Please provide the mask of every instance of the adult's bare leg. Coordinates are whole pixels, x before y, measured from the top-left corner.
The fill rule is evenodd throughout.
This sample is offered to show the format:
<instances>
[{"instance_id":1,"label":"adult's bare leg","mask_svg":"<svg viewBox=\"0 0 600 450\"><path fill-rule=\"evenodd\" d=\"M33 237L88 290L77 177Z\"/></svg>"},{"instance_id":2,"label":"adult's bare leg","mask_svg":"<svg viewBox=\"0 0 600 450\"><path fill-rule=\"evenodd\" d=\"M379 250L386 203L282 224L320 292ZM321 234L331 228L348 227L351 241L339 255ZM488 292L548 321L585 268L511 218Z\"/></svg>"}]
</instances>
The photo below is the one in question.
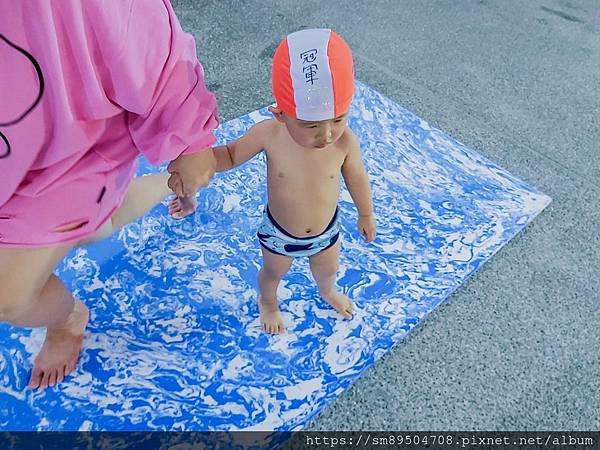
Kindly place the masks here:
<instances>
[{"instance_id":1,"label":"adult's bare leg","mask_svg":"<svg viewBox=\"0 0 600 450\"><path fill-rule=\"evenodd\" d=\"M52 247L33 249L0 248L0 321L23 327L47 327L47 333L42 348L36 358L28 386L32 388L45 388L62 381L64 377L74 370L80 353L85 328L89 319L89 310L80 300L76 300L57 277L51 273L73 244L67 244Z\"/></svg>"},{"instance_id":2,"label":"adult's bare leg","mask_svg":"<svg viewBox=\"0 0 600 450\"><path fill-rule=\"evenodd\" d=\"M172 193L167 184L170 174L166 173L158 173L134 178L129 187L127 195L121 207L117 209L111 218L114 232L115 231L144 215L167 196Z\"/></svg>"},{"instance_id":3,"label":"adult's bare leg","mask_svg":"<svg viewBox=\"0 0 600 450\"><path fill-rule=\"evenodd\" d=\"M80 300L76 300L63 284L52 272L68 251L75 245L79 246L105 238L123 226L146 213L171 192L167 185L169 174L164 173L135 178L132 183L123 204L103 226L94 234L78 242L44 248L30 249L0 248L0 322L7 322L15 326L26 327L47 327L47 335L41 350L36 358L28 387L33 388L53 386L74 370L80 353L85 328L89 319L89 310ZM69 227L56 231L68 231Z\"/></svg>"},{"instance_id":4,"label":"adult's bare leg","mask_svg":"<svg viewBox=\"0 0 600 450\"><path fill-rule=\"evenodd\" d=\"M76 244L81 246L104 239L112 234L127 224L132 222L145 214L172 192L167 186L167 182L169 177L169 173L159 173L135 178L130 185L125 199L123 203L113 214L110 220L103 224L97 232L85 238Z\"/></svg>"}]
</instances>

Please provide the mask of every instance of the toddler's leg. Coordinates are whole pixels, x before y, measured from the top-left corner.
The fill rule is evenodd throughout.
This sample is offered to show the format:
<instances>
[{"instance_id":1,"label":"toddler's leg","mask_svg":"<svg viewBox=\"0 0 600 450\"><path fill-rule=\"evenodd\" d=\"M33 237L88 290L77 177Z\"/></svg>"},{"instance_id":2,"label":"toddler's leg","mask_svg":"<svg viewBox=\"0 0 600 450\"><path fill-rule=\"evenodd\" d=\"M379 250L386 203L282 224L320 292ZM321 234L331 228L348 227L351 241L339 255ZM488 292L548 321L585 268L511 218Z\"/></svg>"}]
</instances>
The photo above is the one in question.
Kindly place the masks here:
<instances>
[{"instance_id":1,"label":"toddler's leg","mask_svg":"<svg viewBox=\"0 0 600 450\"><path fill-rule=\"evenodd\" d=\"M263 258L263 266L260 271L258 277L260 292L259 304L260 320L264 330L269 333L274 334L283 333L285 329L279 308L276 294L277 288L282 278L288 271L292 263L292 257L275 254L261 247Z\"/></svg>"},{"instance_id":2,"label":"toddler's leg","mask_svg":"<svg viewBox=\"0 0 600 450\"><path fill-rule=\"evenodd\" d=\"M311 271L318 287L319 293L323 299L345 318L350 319L354 310L354 305L348 297L337 291L335 284L335 280L339 265L340 242L339 241L331 247L312 256L309 259Z\"/></svg>"}]
</instances>

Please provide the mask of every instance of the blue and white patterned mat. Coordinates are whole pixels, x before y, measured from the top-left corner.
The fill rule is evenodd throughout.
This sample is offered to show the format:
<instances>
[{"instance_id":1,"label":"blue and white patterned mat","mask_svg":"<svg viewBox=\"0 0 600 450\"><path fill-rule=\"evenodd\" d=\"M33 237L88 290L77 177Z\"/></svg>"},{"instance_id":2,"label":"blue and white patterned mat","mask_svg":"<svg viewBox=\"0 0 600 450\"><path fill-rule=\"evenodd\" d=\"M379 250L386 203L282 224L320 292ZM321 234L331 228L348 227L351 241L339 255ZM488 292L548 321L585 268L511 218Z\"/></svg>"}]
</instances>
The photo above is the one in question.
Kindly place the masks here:
<instances>
[{"instance_id":1,"label":"blue and white patterned mat","mask_svg":"<svg viewBox=\"0 0 600 450\"><path fill-rule=\"evenodd\" d=\"M180 222L167 217L166 202L109 240L73 252L57 272L92 311L78 371L59 386L45 391L24 391L34 356L43 341L43 330L25 331L0 324L0 430L290 430L302 428L315 414L332 401L550 203L550 198L503 170L367 86L358 83L349 123L361 141L365 162L371 178L379 231L375 242L365 246L356 229L356 211L344 187L341 198L343 247L338 285L359 307L352 321L343 320L319 298L305 259L296 261L278 291L289 331L273 337L261 332L256 303L256 278L260 265L260 252L255 235L266 196L265 163L261 156L234 171L218 175L210 187L200 192L197 215ZM225 123L218 133L220 141L238 138L252 124L270 116L265 109Z\"/></svg>"}]
</instances>

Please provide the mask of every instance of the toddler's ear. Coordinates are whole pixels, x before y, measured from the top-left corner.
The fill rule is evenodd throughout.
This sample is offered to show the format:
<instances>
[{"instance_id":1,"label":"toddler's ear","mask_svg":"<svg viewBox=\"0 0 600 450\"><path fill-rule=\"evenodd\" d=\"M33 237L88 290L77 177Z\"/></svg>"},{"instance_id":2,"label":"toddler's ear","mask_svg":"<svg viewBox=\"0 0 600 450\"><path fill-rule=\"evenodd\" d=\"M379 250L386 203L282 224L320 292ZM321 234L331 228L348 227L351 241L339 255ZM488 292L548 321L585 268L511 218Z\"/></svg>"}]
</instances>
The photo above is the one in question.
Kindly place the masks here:
<instances>
[{"instance_id":1,"label":"toddler's ear","mask_svg":"<svg viewBox=\"0 0 600 450\"><path fill-rule=\"evenodd\" d=\"M283 122L283 111L276 105L274 106L270 106L268 107L268 111L272 113L274 115L275 119L279 121L279 122Z\"/></svg>"}]
</instances>

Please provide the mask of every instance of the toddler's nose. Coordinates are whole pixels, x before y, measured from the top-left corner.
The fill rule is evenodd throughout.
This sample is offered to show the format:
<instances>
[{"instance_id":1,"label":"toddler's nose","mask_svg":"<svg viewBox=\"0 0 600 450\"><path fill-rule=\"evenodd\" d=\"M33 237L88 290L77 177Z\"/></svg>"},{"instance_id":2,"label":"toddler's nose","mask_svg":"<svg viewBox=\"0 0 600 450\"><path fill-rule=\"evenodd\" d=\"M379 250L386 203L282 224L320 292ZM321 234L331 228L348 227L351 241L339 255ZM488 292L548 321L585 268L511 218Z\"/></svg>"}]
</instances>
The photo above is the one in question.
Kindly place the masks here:
<instances>
[{"instance_id":1,"label":"toddler's nose","mask_svg":"<svg viewBox=\"0 0 600 450\"><path fill-rule=\"evenodd\" d=\"M333 134L332 132L332 128L330 124L326 124L325 126L324 124L323 134L323 138L328 141L331 140Z\"/></svg>"}]
</instances>

